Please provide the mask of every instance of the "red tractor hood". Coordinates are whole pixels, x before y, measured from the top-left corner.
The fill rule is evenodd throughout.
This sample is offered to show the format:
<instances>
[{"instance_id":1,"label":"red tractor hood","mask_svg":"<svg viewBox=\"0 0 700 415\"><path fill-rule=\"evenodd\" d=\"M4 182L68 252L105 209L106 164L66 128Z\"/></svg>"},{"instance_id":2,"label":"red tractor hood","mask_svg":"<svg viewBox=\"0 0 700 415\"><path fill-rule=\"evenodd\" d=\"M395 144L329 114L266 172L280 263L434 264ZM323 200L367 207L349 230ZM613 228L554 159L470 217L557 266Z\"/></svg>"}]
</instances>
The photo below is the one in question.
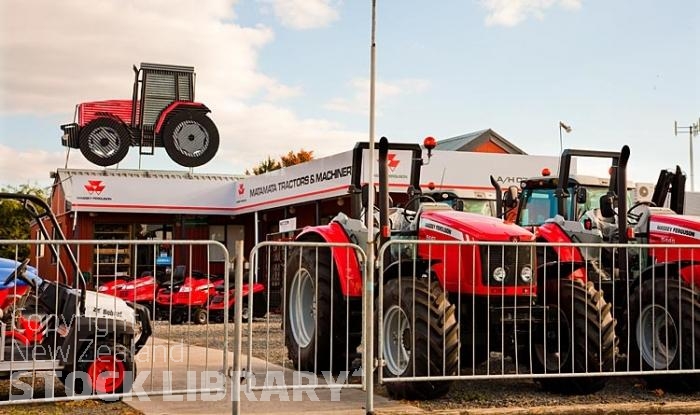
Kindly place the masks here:
<instances>
[{"instance_id":1,"label":"red tractor hood","mask_svg":"<svg viewBox=\"0 0 700 415\"><path fill-rule=\"evenodd\" d=\"M649 226L650 242L655 243L690 244L696 244L700 243L700 217L671 214L653 214L650 219Z\"/></svg>"},{"instance_id":2,"label":"red tractor hood","mask_svg":"<svg viewBox=\"0 0 700 415\"><path fill-rule=\"evenodd\" d=\"M458 240L525 242L534 241L534 234L527 230L513 223L505 222L502 219L473 213L449 210L425 211L420 215L420 228L429 228L437 232L447 234Z\"/></svg>"}]
</instances>

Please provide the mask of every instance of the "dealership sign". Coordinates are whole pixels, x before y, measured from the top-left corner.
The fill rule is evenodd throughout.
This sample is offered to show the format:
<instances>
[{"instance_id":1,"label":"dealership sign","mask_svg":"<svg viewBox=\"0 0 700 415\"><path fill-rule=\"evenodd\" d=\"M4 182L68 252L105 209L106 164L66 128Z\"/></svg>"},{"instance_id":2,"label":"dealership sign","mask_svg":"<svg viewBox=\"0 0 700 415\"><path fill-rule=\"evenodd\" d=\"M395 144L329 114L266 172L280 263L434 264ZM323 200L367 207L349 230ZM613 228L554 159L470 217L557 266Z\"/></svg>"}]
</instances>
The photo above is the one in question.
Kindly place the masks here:
<instances>
[{"instance_id":1,"label":"dealership sign","mask_svg":"<svg viewBox=\"0 0 700 415\"><path fill-rule=\"evenodd\" d=\"M205 178L192 178L181 175L153 176L116 173L108 174L101 174L97 172L93 175L86 171L59 170L59 175L63 183L63 188L73 211L149 213L172 213L210 215L232 214L235 189L231 185L235 182L232 176L219 176L225 180L209 180Z\"/></svg>"},{"instance_id":2,"label":"dealership sign","mask_svg":"<svg viewBox=\"0 0 700 415\"><path fill-rule=\"evenodd\" d=\"M296 204L308 203L319 200L347 195L351 183L352 151L347 151L333 156L312 160L308 162L256 176L250 176L240 180L235 185L235 196L234 211L239 214ZM504 187L513 184L518 184L525 178L539 175L545 166L554 172L558 163L558 157L445 151L434 151L433 156L429 163L423 167L421 185L425 187L429 182L433 182L438 189L452 189L463 197L469 197L471 190L494 191L489 181L492 174ZM389 151L388 158L389 187L392 192L405 192L410 182L411 158L413 154L409 151ZM361 183L369 182L368 172L369 152L364 149ZM375 165L375 181L378 180L378 167ZM575 162L571 170L575 172Z\"/></svg>"}]
</instances>

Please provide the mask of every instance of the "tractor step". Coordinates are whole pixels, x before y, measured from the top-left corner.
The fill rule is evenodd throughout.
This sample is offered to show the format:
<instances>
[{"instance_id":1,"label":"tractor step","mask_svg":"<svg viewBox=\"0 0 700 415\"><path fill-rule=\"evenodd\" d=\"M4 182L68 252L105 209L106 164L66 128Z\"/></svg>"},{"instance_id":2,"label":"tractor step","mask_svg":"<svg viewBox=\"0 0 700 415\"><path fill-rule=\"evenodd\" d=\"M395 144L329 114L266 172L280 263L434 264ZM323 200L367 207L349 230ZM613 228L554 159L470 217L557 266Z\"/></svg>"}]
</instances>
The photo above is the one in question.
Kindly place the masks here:
<instances>
[{"instance_id":1,"label":"tractor step","mask_svg":"<svg viewBox=\"0 0 700 415\"><path fill-rule=\"evenodd\" d=\"M140 133L139 150L141 155L153 155L156 146L155 139L155 134L152 127L148 127L144 126L141 130Z\"/></svg>"}]
</instances>

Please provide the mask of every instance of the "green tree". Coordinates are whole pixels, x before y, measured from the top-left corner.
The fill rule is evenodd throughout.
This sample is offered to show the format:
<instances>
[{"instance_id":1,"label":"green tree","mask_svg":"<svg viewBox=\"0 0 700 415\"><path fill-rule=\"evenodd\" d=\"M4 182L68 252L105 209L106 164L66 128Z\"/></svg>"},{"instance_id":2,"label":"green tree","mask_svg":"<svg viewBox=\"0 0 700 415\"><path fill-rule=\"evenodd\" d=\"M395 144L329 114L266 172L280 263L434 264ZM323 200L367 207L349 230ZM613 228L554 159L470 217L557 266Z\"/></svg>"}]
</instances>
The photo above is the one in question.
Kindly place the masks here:
<instances>
[{"instance_id":1,"label":"green tree","mask_svg":"<svg viewBox=\"0 0 700 415\"><path fill-rule=\"evenodd\" d=\"M26 240L30 238L30 231L31 219L26 213L20 202L16 200L5 199L0 201L0 239L9 240ZM26 258L29 254L29 245L0 245L0 257L11 258ZM18 187L10 186L0 188L0 191L8 193L16 193L31 194L46 199L46 193L40 188L24 184Z\"/></svg>"},{"instance_id":2,"label":"green tree","mask_svg":"<svg viewBox=\"0 0 700 415\"><path fill-rule=\"evenodd\" d=\"M262 161L255 167L253 167L252 174L259 175L271 171L279 169L283 167L287 167L309 161L313 159L313 151L307 151L302 148L299 152L290 151L285 155L280 156L279 161L273 159L268 155L267 159ZM249 170L245 170L246 176L251 174Z\"/></svg>"}]
</instances>

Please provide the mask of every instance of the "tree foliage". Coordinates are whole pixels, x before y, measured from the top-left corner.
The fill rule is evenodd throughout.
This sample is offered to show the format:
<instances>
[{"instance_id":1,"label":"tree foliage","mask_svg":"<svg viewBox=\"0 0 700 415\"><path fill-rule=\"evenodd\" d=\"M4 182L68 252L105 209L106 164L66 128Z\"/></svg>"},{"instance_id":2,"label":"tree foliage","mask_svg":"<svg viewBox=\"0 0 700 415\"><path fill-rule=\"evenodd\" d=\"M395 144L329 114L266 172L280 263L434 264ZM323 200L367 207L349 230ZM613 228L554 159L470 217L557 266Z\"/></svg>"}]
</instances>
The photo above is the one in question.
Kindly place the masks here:
<instances>
[{"instance_id":1,"label":"tree foliage","mask_svg":"<svg viewBox=\"0 0 700 415\"><path fill-rule=\"evenodd\" d=\"M252 174L258 175L279 169L283 167L287 167L309 161L313 159L313 151L307 151L303 149L297 152L290 151L285 155L280 156L279 160L272 159L272 157L268 155L267 159L262 161L252 169ZM249 170L245 170L246 176L251 174Z\"/></svg>"},{"instance_id":2,"label":"tree foliage","mask_svg":"<svg viewBox=\"0 0 700 415\"><path fill-rule=\"evenodd\" d=\"M299 152L290 151L285 155L281 156L281 163L283 167L287 167L309 161L313 159L313 151L307 151L302 148Z\"/></svg>"},{"instance_id":3,"label":"tree foliage","mask_svg":"<svg viewBox=\"0 0 700 415\"><path fill-rule=\"evenodd\" d=\"M0 239L9 240L26 240L30 238L30 232L31 218L27 215L19 201L6 199L7 200L0 200ZM26 258L29 254L29 245L0 245L0 257L13 259L18 258ZM24 184L18 187L11 186L0 188L0 191L8 193L16 193L31 194L46 199L46 193L40 188Z\"/></svg>"}]
</instances>

